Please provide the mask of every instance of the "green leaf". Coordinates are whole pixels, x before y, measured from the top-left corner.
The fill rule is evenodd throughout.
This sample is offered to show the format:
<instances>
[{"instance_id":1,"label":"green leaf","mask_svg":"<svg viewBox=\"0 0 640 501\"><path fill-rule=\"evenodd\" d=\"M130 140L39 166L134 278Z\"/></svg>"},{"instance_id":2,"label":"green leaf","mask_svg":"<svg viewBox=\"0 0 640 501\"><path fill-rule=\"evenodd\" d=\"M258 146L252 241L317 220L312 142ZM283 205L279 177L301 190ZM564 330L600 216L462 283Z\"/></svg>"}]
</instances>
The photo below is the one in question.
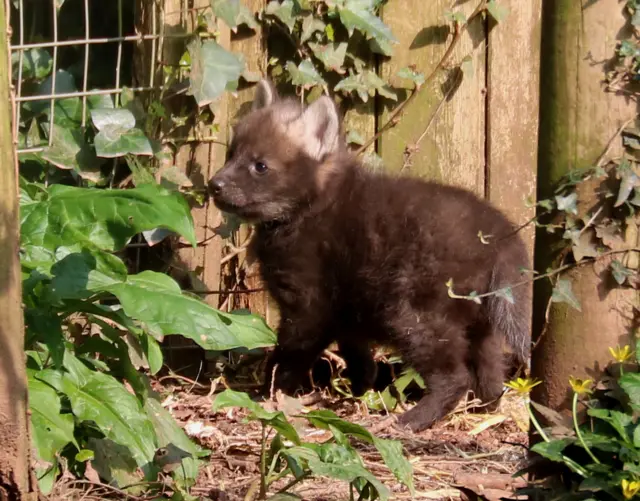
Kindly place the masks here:
<instances>
[{"instance_id":1,"label":"green leaf","mask_svg":"<svg viewBox=\"0 0 640 501\"><path fill-rule=\"evenodd\" d=\"M500 22L506 17L508 13L508 9L504 6L499 4L496 0L489 0L486 6L488 13L493 17L496 22Z\"/></svg>"},{"instance_id":2,"label":"green leaf","mask_svg":"<svg viewBox=\"0 0 640 501\"><path fill-rule=\"evenodd\" d=\"M617 197L614 207L618 207L627 201L632 192L636 187L640 186L640 177L630 168L623 171L620 186Z\"/></svg>"},{"instance_id":3,"label":"green leaf","mask_svg":"<svg viewBox=\"0 0 640 501\"><path fill-rule=\"evenodd\" d=\"M301 43L304 43L311 39L312 35L317 32L323 32L327 26L324 22L313 15L308 15L303 18L302 26Z\"/></svg>"},{"instance_id":4,"label":"green leaf","mask_svg":"<svg viewBox=\"0 0 640 501\"><path fill-rule=\"evenodd\" d=\"M112 158L123 156L127 154L142 155L153 155L153 149L150 141L141 129L136 128L136 118L131 110L124 108L105 108L101 109L91 109L92 120L99 132L96 134L94 142L97 155L101 157Z\"/></svg>"},{"instance_id":5,"label":"green leaf","mask_svg":"<svg viewBox=\"0 0 640 501\"><path fill-rule=\"evenodd\" d=\"M372 2L365 0L345 0L343 7L339 8L339 15L342 23L348 30L350 37L353 33L356 28L368 38L374 39L377 43L377 52L388 56L392 55L391 44L398 42L388 26L372 12Z\"/></svg>"},{"instance_id":6,"label":"green leaf","mask_svg":"<svg viewBox=\"0 0 640 501\"><path fill-rule=\"evenodd\" d=\"M504 299L511 304L515 304L515 302L512 289L511 287L507 287L505 288L499 289L495 291L495 296Z\"/></svg>"},{"instance_id":7,"label":"green leaf","mask_svg":"<svg viewBox=\"0 0 640 501\"><path fill-rule=\"evenodd\" d=\"M93 421L104 435L118 444L128 448L139 467L145 467L152 461L157 447L155 433L151 422L146 415L136 397L127 391L125 387L110 375L92 371L85 381L79 381L67 374L63 375L62 383L64 392L70 400L74 415L81 421Z\"/></svg>"},{"instance_id":8,"label":"green leaf","mask_svg":"<svg viewBox=\"0 0 640 501\"><path fill-rule=\"evenodd\" d=\"M272 0L267 5L264 12L268 15L274 16L279 20L292 32L296 23L296 10L293 0L285 0L281 2L277 0Z\"/></svg>"},{"instance_id":9,"label":"green leaf","mask_svg":"<svg viewBox=\"0 0 640 501\"><path fill-rule=\"evenodd\" d=\"M214 412L222 408L231 407L240 407L251 411L250 419L257 419L267 424L272 427L284 437L295 444L300 444L300 439L296 430L287 420L283 412L279 411L275 412L268 411L254 401L245 393L239 392L232 390L226 390L216 396L211 407Z\"/></svg>"},{"instance_id":10,"label":"green leaf","mask_svg":"<svg viewBox=\"0 0 640 501\"><path fill-rule=\"evenodd\" d=\"M145 271L139 274L129 276L126 282L105 286L100 289L114 294L119 300L128 316L144 323L150 331L158 335L180 334L193 340L205 349L219 351L241 347L251 349L275 345L276 335L259 316L242 313L225 313L212 308L200 299L182 294L179 285L171 278L163 274L150 271Z\"/></svg>"},{"instance_id":11,"label":"green leaf","mask_svg":"<svg viewBox=\"0 0 640 501\"><path fill-rule=\"evenodd\" d=\"M51 132L52 138L52 142L51 146L45 149L41 154L43 158L60 169L73 170L79 174L82 178L97 182L101 179L100 166L104 161L98 159L94 150L85 143L83 132L80 128L70 128L61 126L54 123Z\"/></svg>"},{"instance_id":12,"label":"green leaf","mask_svg":"<svg viewBox=\"0 0 640 501\"><path fill-rule=\"evenodd\" d=\"M84 449L80 451L75 455L75 460L79 462L85 462L94 459L95 455L94 456L94 451L86 449Z\"/></svg>"},{"instance_id":13,"label":"green leaf","mask_svg":"<svg viewBox=\"0 0 640 501\"><path fill-rule=\"evenodd\" d=\"M344 42L324 45L316 43L310 43L308 44L316 57L323 63L324 67L328 70L337 72L339 74L344 74L346 70L343 67L348 44Z\"/></svg>"},{"instance_id":14,"label":"green leaf","mask_svg":"<svg viewBox=\"0 0 640 501\"><path fill-rule=\"evenodd\" d=\"M423 73L417 72L412 68L408 67L404 67L397 72L398 77L410 80L417 86L421 86L425 81L425 77Z\"/></svg>"},{"instance_id":15,"label":"green leaf","mask_svg":"<svg viewBox=\"0 0 640 501\"><path fill-rule=\"evenodd\" d=\"M74 420L72 414L61 414L61 406L59 397L55 389L46 383L36 379L37 373L31 373L28 378L29 405L31 416L31 439L38 454L39 459L51 463L55 462L56 455L69 443L74 444L76 448L80 449L74 437Z\"/></svg>"},{"instance_id":16,"label":"green leaf","mask_svg":"<svg viewBox=\"0 0 640 501\"><path fill-rule=\"evenodd\" d=\"M326 83L313 64L310 60L306 59L297 66L291 61L287 61L286 68L290 76L293 85L300 86L306 89L313 87L317 85L326 86Z\"/></svg>"},{"instance_id":17,"label":"green leaf","mask_svg":"<svg viewBox=\"0 0 640 501\"><path fill-rule=\"evenodd\" d=\"M551 301L555 303L567 303L576 310L581 311L581 307L579 302L573 292L572 287L571 281L567 279L559 278L555 286L551 297Z\"/></svg>"},{"instance_id":18,"label":"green leaf","mask_svg":"<svg viewBox=\"0 0 640 501\"><path fill-rule=\"evenodd\" d=\"M82 100L76 96L72 98L55 99L54 106L54 123L65 126L76 127L81 124L82 116ZM41 83L35 95L63 94L77 92L73 76L69 73L63 70L58 70L56 73L55 92L53 85L53 74ZM25 103L25 108L29 110L35 115L43 114L49 118L51 110L51 100L46 99Z\"/></svg>"},{"instance_id":19,"label":"green leaf","mask_svg":"<svg viewBox=\"0 0 640 501\"><path fill-rule=\"evenodd\" d=\"M183 235L193 246L196 242L193 222L188 205L182 196L155 185L146 185L134 189L118 190L98 190L59 185L50 186L48 200L21 206L21 243L23 251L22 264L46 258L54 262L54 251L60 247L77 247L85 244L90 248L98 248L105 251L115 251L121 249L137 233L159 227L165 228Z\"/></svg>"},{"instance_id":20,"label":"green leaf","mask_svg":"<svg viewBox=\"0 0 640 501\"><path fill-rule=\"evenodd\" d=\"M201 40L197 38L189 43L187 47L191 60L191 65L189 95L193 95L198 105L203 106L210 104L220 97L230 85L235 86L244 70L244 62L238 57L225 49L213 40Z\"/></svg>"},{"instance_id":21,"label":"green leaf","mask_svg":"<svg viewBox=\"0 0 640 501\"><path fill-rule=\"evenodd\" d=\"M379 76L373 70L364 70L363 72L352 75L344 79L337 84L334 89L336 91L343 91L348 93L355 91L363 102L367 102L369 97L373 97L377 91L380 95L397 102L397 96Z\"/></svg>"},{"instance_id":22,"label":"green leaf","mask_svg":"<svg viewBox=\"0 0 640 501\"><path fill-rule=\"evenodd\" d=\"M619 285L623 285L628 278L635 276L637 272L626 267L621 262L617 260L613 260L610 265L611 272L615 280Z\"/></svg>"},{"instance_id":23,"label":"green leaf","mask_svg":"<svg viewBox=\"0 0 640 501\"><path fill-rule=\"evenodd\" d=\"M214 15L224 21L231 30L235 33L239 25L244 24L255 30L259 26L254 17L253 13L239 0L211 0L211 5Z\"/></svg>"},{"instance_id":24,"label":"green leaf","mask_svg":"<svg viewBox=\"0 0 640 501\"><path fill-rule=\"evenodd\" d=\"M629 397L631 405L637 410L640 410L640 373L625 373L619 380L619 384Z\"/></svg>"},{"instance_id":25,"label":"green leaf","mask_svg":"<svg viewBox=\"0 0 640 501\"><path fill-rule=\"evenodd\" d=\"M347 144L352 144L363 145L365 141L364 139L358 131L354 130L349 130L346 136L345 140Z\"/></svg>"},{"instance_id":26,"label":"green leaf","mask_svg":"<svg viewBox=\"0 0 640 501\"><path fill-rule=\"evenodd\" d=\"M549 442L541 442L534 444L531 448L532 451L537 453L546 458L556 462L564 462L562 455L562 451L569 445L576 441L572 438L566 438L558 440L553 440Z\"/></svg>"},{"instance_id":27,"label":"green leaf","mask_svg":"<svg viewBox=\"0 0 640 501\"><path fill-rule=\"evenodd\" d=\"M22 79L26 80L34 78L39 80L48 76L53 68L53 61L51 56L47 50L39 48L33 48L28 50L23 51L22 70ZM12 64L13 68L12 75L13 79L17 81L19 74L19 70L18 66L21 52L17 51L11 53Z\"/></svg>"},{"instance_id":28,"label":"green leaf","mask_svg":"<svg viewBox=\"0 0 640 501\"><path fill-rule=\"evenodd\" d=\"M554 198L556 202L558 210L559 210L576 215L578 214L577 203L577 195L575 192L565 196L558 195Z\"/></svg>"}]
</instances>

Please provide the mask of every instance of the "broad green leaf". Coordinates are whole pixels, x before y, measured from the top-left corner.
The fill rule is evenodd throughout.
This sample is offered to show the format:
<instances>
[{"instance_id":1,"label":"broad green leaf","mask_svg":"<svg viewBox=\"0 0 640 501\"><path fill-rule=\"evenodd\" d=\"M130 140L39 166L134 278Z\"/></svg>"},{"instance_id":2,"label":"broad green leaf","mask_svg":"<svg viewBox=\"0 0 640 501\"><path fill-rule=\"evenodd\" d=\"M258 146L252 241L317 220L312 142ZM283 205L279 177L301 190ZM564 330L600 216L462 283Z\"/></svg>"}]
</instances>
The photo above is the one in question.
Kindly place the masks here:
<instances>
[{"instance_id":1,"label":"broad green leaf","mask_svg":"<svg viewBox=\"0 0 640 501\"><path fill-rule=\"evenodd\" d=\"M29 374L28 381L29 405L31 416L31 438L40 459L49 463L53 463L57 454L70 442L80 449L74 437L74 420L72 414L61 414L61 408L60 399L55 389L46 383L36 379L37 374Z\"/></svg>"},{"instance_id":2,"label":"broad green leaf","mask_svg":"<svg viewBox=\"0 0 640 501\"><path fill-rule=\"evenodd\" d=\"M224 313L209 306L198 298L182 294L179 285L171 278L163 274L149 271L129 276L125 282L100 288L115 295L122 305L125 313L129 316L144 323L150 331L160 335L180 334L193 340L205 349L219 351L241 347L251 349L274 345L276 340L275 334L267 326L263 319L255 315L238 313Z\"/></svg>"},{"instance_id":3,"label":"broad green leaf","mask_svg":"<svg viewBox=\"0 0 640 501\"><path fill-rule=\"evenodd\" d=\"M607 422L613 427L624 441L628 443L629 441L629 433L627 429L632 423L632 416L615 410L599 409L588 409L587 413L592 416Z\"/></svg>"},{"instance_id":4,"label":"broad green leaf","mask_svg":"<svg viewBox=\"0 0 640 501\"><path fill-rule=\"evenodd\" d=\"M317 32L321 32L325 30L326 26L324 22L315 16L310 14L304 17L302 24L301 42L304 43L311 39L312 35Z\"/></svg>"},{"instance_id":5,"label":"broad green leaf","mask_svg":"<svg viewBox=\"0 0 640 501\"><path fill-rule=\"evenodd\" d=\"M405 68L400 69L397 74L400 78L404 78L412 81L417 86L421 86L425 82L425 78L424 74L416 71L412 68L408 67L403 67Z\"/></svg>"},{"instance_id":6,"label":"broad green leaf","mask_svg":"<svg viewBox=\"0 0 640 501\"><path fill-rule=\"evenodd\" d=\"M326 83L313 64L310 60L306 59L297 66L289 60L286 65L286 69L290 75L293 85L300 86L306 89L319 85L325 86Z\"/></svg>"},{"instance_id":7,"label":"broad green leaf","mask_svg":"<svg viewBox=\"0 0 640 501\"><path fill-rule=\"evenodd\" d=\"M191 60L191 65L189 95L193 95L198 105L203 106L210 104L222 95L229 85L235 85L240 77L244 70L244 62L234 54L229 52L213 40L201 40L197 38L189 43L187 47Z\"/></svg>"},{"instance_id":8,"label":"broad green leaf","mask_svg":"<svg viewBox=\"0 0 640 501\"><path fill-rule=\"evenodd\" d=\"M236 33L238 25L245 24L255 30L259 26L254 17L253 13L239 0L211 0L211 6L215 16L220 18Z\"/></svg>"},{"instance_id":9,"label":"broad green leaf","mask_svg":"<svg viewBox=\"0 0 640 501\"><path fill-rule=\"evenodd\" d=\"M251 411L250 418L259 420L271 426L285 438L296 444L300 444L300 439L296 430L287 420L283 412L279 411L276 412L268 411L259 404L255 402L245 393L239 392L232 390L226 390L214 397L212 408L214 412L220 409L228 407L239 407Z\"/></svg>"},{"instance_id":10,"label":"broad green leaf","mask_svg":"<svg viewBox=\"0 0 640 501\"><path fill-rule=\"evenodd\" d=\"M629 169L624 170L622 174L620 186L617 197L614 207L618 207L626 202L630 196L635 187L640 187L640 178L631 168L627 168Z\"/></svg>"},{"instance_id":11,"label":"broad green leaf","mask_svg":"<svg viewBox=\"0 0 640 501\"><path fill-rule=\"evenodd\" d=\"M98 159L95 152L84 140L83 131L79 128L70 128L61 126L54 123L51 133L53 137L51 146L45 149L41 154L43 158L60 169L73 170L78 173L81 177L96 182L101 179L100 166L104 161Z\"/></svg>"},{"instance_id":12,"label":"broad green leaf","mask_svg":"<svg viewBox=\"0 0 640 501\"><path fill-rule=\"evenodd\" d=\"M296 23L296 7L293 0L284 0L281 2L278 0L272 0L267 5L265 9L265 14L274 16L278 19L292 32Z\"/></svg>"},{"instance_id":13,"label":"broad green leaf","mask_svg":"<svg viewBox=\"0 0 640 501\"><path fill-rule=\"evenodd\" d=\"M130 451L125 445L120 444L108 439L99 439L92 437L88 440L87 447L94 451L95 458L91 464L103 480L116 487L135 486L127 488L127 493L133 495L142 494L144 487L138 484L144 480L144 476L140 471L137 464Z\"/></svg>"},{"instance_id":14,"label":"broad green leaf","mask_svg":"<svg viewBox=\"0 0 640 501\"><path fill-rule=\"evenodd\" d=\"M95 456L94 451L86 449L84 449L80 451L75 455L75 460L81 462L85 462L91 460L93 460Z\"/></svg>"},{"instance_id":15,"label":"broad green leaf","mask_svg":"<svg viewBox=\"0 0 640 501\"><path fill-rule=\"evenodd\" d=\"M145 333L141 335L141 343L149 365L149 370L152 375L157 374L161 370L163 363L163 354L159 344L151 335Z\"/></svg>"},{"instance_id":16,"label":"broad green leaf","mask_svg":"<svg viewBox=\"0 0 640 501\"><path fill-rule=\"evenodd\" d=\"M581 307L579 302L572 290L572 284L570 280L561 278L559 278L552 292L551 301L555 303L567 303L576 310L581 311Z\"/></svg>"},{"instance_id":17,"label":"broad green leaf","mask_svg":"<svg viewBox=\"0 0 640 501\"><path fill-rule=\"evenodd\" d=\"M185 237L191 244L195 245L195 233L189 207L182 196L155 185L148 185L126 190L98 190L59 185L49 187L49 198L41 202L21 206L21 244L23 251L23 263L53 258L54 251L60 247L86 246L90 248L96 247L105 251L115 251L121 249L137 233L159 227L167 228Z\"/></svg>"},{"instance_id":18,"label":"broad green leaf","mask_svg":"<svg viewBox=\"0 0 640 501\"><path fill-rule=\"evenodd\" d=\"M346 42L326 44L310 43L308 44L316 57L323 63L324 67L328 70L337 72L339 74L344 74L346 70L343 67L348 44Z\"/></svg>"},{"instance_id":19,"label":"broad green leaf","mask_svg":"<svg viewBox=\"0 0 640 501\"><path fill-rule=\"evenodd\" d=\"M334 90L337 91L341 90L348 93L355 91L363 102L367 102L369 98L374 96L377 91L380 95L397 102L397 97L383 80L372 70L365 70L360 73L350 76L342 80L335 86Z\"/></svg>"},{"instance_id":20,"label":"broad green leaf","mask_svg":"<svg viewBox=\"0 0 640 501\"><path fill-rule=\"evenodd\" d=\"M64 392L70 400L74 415L81 421L93 421L106 437L120 445L128 448L139 467L145 467L152 461L157 447L157 439L153 426L136 397L127 391L125 387L110 375L92 371L89 377L84 381L77 382L66 373L63 377L62 383Z\"/></svg>"},{"instance_id":21,"label":"broad green leaf","mask_svg":"<svg viewBox=\"0 0 640 501\"><path fill-rule=\"evenodd\" d=\"M640 410L640 373L625 373L619 380L619 384L629 397L631 405L637 410Z\"/></svg>"},{"instance_id":22,"label":"broad green leaf","mask_svg":"<svg viewBox=\"0 0 640 501\"><path fill-rule=\"evenodd\" d=\"M49 75L53 66L53 61L51 56L47 50L40 48L34 48L23 51L22 66L22 80L35 79L43 79ZM16 51L11 54L13 70L12 72L14 80L18 80L19 70L18 66L20 57L20 52Z\"/></svg>"},{"instance_id":23,"label":"broad green leaf","mask_svg":"<svg viewBox=\"0 0 640 501\"><path fill-rule=\"evenodd\" d=\"M397 40L387 25L378 17L372 11L372 2L365 0L345 0L343 7L339 8L339 12L340 20L347 29L350 36L356 28L368 38L374 39L377 43L378 52L388 56L392 55L391 44L397 43Z\"/></svg>"},{"instance_id":24,"label":"broad green leaf","mask_svg":"<svg viewBox=\"0 0 640 501\"><path fill-rule=\"evenodd\" d=\"M370 472L362 465L353 463L351 464L329 463L324 462L318 458L310 458L307 462L310 469L315 475L327 477L331 479L343 480L351 483L360 478L364 479L374 487L379 497L383 501L389 499L389 490Z\"/></svg>"},{"instance_id":25,"label":"broad green leaf","mask_svg":"<svg viewBox=\"0 0 640 501\"><path fill-rule=\"evenodd\" d=\"M305 416L312 424L318 427L326 429L332 427L345 434L350 435L365 441L374 445L382 457L385 463L394 474L399 481L408 486L413 493L412 466L402 453L402 444L396 441L383 439L376 437L363 427L359 425L343 420L331 411L325 410L309 411Z\"/></svg>"}]
</instances>

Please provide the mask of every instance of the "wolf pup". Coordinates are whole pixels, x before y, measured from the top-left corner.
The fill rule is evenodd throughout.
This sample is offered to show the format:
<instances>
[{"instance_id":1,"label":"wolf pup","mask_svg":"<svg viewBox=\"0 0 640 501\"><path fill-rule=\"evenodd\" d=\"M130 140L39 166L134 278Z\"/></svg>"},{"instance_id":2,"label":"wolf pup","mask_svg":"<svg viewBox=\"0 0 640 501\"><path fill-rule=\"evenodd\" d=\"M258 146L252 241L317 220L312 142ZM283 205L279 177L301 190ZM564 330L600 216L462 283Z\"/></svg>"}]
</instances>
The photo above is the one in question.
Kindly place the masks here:
<instances>
[{"instance_id":1,"label":"wolf pup","mask_svg":"<svg viewBox=\"0 0 640 501\"><path fill-rule=\"evenodd\" d=\"M427 428L451 411L470 388L483 402L495 402L501 396L506 367L504 341L521 364L529 358L529 287L513 288L513 302L496 295L483 299L482 303L449 297L447 283L451 278L457 294L485 293L523 281L520 270L529 266L524 244L511 223L498 210L468 191L412 178L394 177L365 170L344 144L337 108L327 95L305 108L293 99L280 98L270 83L262 80L258 85L252 111L235 125L226 163L208 183L216 207L256 225L251 252L256 256L265 285L279 307L281 315L277 345L268 363L266 388L270 387L272 370L276 365L274 387L291 394L326 347L335 340L346 362L353 393L358 397L372 387L377 371L369 346L376 342L393 346L423 377L428 391L415 407L401 415L399 422L417 432ZM479 231L490 240L481 241Z\"/></svg>"}]
</instances>

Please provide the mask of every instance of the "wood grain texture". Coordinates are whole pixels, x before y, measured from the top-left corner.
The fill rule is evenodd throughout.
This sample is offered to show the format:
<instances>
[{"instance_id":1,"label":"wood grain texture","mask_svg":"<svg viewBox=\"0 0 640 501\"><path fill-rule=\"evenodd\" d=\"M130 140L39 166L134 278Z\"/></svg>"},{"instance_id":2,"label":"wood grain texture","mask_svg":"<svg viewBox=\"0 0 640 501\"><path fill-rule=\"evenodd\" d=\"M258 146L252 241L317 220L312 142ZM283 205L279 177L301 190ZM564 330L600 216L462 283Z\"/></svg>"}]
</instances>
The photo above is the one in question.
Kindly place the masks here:
<instances>
[{"instance_id":1,"label":"wood grain texture","mask_svg":"<svg viewBox=\"0 0 640 501\"><path fill-rule=\"evenodd\" d=\"M30 455L27 413L28 406L24 348L24 333L19 256L19 221L17 167L12 130L12 109L10 89L9 56L6 13L4 1L0 6L0 216L0 309L3 315L0 324L0 444L0 499L31 499L30 494L35 487L30 485L29 459Z\"/></svg>"},{"instance_id":2,"label":"wood grain texture","mask_svg":"<svg viewBox=\"0 0 640 501\"><path fill-rule=\"evenodd\" d=\"M630 34L623 13L624 5L615 0L585 1L559 0L545 3L543 13L539 166L539 197L546 198L552 195L553 183L572 168L593 165L621 124L637 113L635 105L621 96L605 93L601 84L609 61L613 56L617 42ZM535 389L533 398L555 409L568 410L567 385L569 376L591 377L610 362L609 346L633 344L633 306L638 306L638 295L632 291L609 288L603 281L608 263L603 261L594 266L575 269L570 275L575 295L582 304L582 313L561 303L551 305L548 330L533 354L532 367L534 375L546 382ZM537 296L534 335L541 332L549 289L541 283L536 288ZM596 183L586 183L579 191L583 202L579 208L582 215L592 210L600 189ZM539 232L536 244L536 269L542 269L549 264L549 238ZM626 246L638 245L638 219L628 222ZM612 159L621 154L621 142L616 140L610 154Z\"/></svg>"},{"instance_id":3,"label":"wood grain texture","mask_svg":"<svg viewBox=\"0 0 640 501\"><path fill-rule=\"evenodd\" d=\"M462 186L484 195L485 162L485 28L483 19L476 18L455 49L450 67L458 64L465 56L470 55L473 62L473 73L464 78L459 87L445 104L413 157L413 165L406 167L404 173ZM414 63L419 71L427 75L439 62L452 38L444 15L450 8L451 2L443 0L406 0L385 5L382 16L400 43L395 46L393 57L381 65L381 76L396 84L401 83L396 76L398 70ZM386 170L399 173L403 165L403 153L407 145L414 144L425 129L432 114L443 97L442 85L447 81L448 71L443 71L428 88L424 88L407 110L399 124L383 135L379 143L379 152L384 160ZM468 2L457 8L469 15L474 9L475 3ZM390 112L386 109L381 115L380 122L384 123Z\"/></svg>"}]
</instances>

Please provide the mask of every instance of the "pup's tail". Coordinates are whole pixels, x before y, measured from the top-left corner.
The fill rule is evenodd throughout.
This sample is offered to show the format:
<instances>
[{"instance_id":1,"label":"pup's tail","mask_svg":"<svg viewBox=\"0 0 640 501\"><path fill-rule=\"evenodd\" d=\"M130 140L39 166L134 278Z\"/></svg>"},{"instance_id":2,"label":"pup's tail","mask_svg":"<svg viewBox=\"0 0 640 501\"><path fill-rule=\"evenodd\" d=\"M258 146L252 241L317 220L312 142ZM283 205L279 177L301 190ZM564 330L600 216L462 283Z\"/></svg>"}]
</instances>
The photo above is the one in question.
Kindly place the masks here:
<instances>
[{"instance_id":1,"label":"pup's tail","mask_svg":"<svg viewBox=\"0 0 640 501\"><path fill-rule=\"evenodd\" d=\"M531 312L532 290L531 283L511 288L512 303L503 295L490 295L487 302L489 320L495 332L502 334L520 365L529 366L529 361L531 346ZM492 272L490 290L494 291L510 287L525 280L526 276L521 273L521 268L529 269L529 261L525 245L518 236L511 236L500 251L497 262Z\"/></svg>"}]
</instances>

